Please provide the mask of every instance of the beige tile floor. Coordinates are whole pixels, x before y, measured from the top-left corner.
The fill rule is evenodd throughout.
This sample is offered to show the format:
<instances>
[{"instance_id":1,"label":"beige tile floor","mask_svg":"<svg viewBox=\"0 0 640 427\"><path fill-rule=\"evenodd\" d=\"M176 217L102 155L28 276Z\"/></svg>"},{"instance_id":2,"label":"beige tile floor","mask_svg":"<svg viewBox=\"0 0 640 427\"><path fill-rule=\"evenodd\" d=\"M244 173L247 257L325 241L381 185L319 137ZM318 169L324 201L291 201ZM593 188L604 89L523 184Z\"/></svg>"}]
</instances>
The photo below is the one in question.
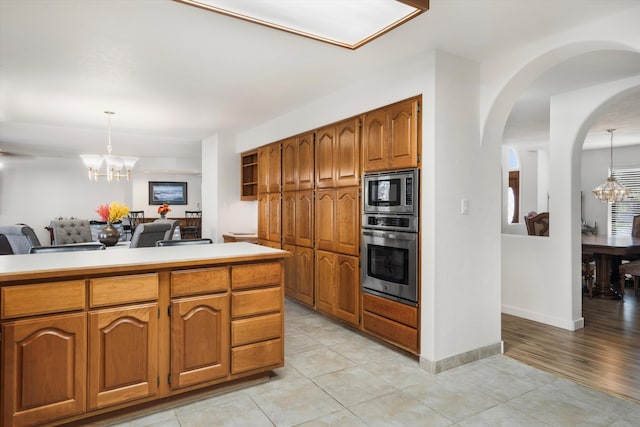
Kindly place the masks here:
<instances>
[{"instance_id":1,"label":"beige tile floor","mask_svg":"<svg viewBox=\"0 0 640 427\"><path fill-rule=\"evenodd\" d=\"M504 356L496 356L435 375L420 370L417 361L346 328L298 304L287 301L285 305L286 326L285 367L277 370L270 381L167 410L113 424L106 422L99 424L122 427L299 426L498 426L640 426L640 406L591 389L528 366Z\"/></svg>"}]
</instances>

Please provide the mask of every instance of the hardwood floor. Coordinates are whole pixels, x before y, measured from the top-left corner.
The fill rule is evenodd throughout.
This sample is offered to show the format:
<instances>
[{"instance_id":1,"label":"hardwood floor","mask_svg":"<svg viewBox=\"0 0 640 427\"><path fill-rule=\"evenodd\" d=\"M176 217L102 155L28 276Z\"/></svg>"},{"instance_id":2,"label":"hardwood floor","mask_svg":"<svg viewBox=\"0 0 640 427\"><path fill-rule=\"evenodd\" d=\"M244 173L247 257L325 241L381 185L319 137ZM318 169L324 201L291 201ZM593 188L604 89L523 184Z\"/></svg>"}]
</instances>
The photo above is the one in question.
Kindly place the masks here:
<instances>
[{"instance_id":1,"label":"hardwood floor","mask_svg":"<svg viewBox=\"0 0 640 427\"><path fill-rule=\"evenodd\" d=\"M633 288L627 287L624 301L595 297L591 300L583 296L583 316L585 320L585 328L574 332L550 326L509 315L502 314L502 334L505 347L505 355L532 366L554 373L595 389L636 402L640 404L640 296L633 296Z\"/></svg>"}]
</instances>

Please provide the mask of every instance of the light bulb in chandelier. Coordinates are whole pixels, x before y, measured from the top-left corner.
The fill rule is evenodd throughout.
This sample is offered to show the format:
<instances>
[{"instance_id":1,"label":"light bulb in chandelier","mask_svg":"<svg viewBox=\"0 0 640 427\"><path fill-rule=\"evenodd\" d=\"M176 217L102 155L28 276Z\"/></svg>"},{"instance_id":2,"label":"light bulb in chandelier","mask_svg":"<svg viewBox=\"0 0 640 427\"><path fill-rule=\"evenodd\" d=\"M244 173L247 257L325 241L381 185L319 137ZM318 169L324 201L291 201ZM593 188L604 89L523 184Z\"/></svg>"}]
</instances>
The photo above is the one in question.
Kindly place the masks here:
<instances>
[{"instance_id":1,"label":"light bulb in chandelier","mask_svg":"<svg viewBox=\"0 0 640 427\"><path fill-rule=\"evenodd\" d=\"M105 111L108 117L108 142L106 155L84 154L80 156L88 170L89 179L97 182L99 177L105 177L108 182L119 181L123 178L130 182L132 169L138 160L136 157L127 157L115 156L111 154L112 150L111 139L111 116L116 113L109 111ZM100 171L103 164L103 162L106 166L105 172Z\"/></svg>"}]
</instances>

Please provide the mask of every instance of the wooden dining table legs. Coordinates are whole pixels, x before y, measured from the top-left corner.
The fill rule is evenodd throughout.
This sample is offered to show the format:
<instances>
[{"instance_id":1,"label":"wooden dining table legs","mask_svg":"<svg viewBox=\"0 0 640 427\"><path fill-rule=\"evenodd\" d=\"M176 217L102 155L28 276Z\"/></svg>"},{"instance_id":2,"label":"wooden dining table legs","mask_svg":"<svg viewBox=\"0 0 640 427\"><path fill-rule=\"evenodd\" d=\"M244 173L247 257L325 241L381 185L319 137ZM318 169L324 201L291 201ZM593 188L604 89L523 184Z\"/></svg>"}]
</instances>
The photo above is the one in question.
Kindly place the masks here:
<instances>
[{"instance_id":1,"label":"wooden dining table legs","mask_svg":"<svg viewBox=\"0 0 640 427\"><path fill-rule=\"evenodd\" d=\"M601 253L594 254L596 265L596 279L594 284L593 295L602 295L619 299L623 298L620 290L615 287L619 280L619 267L621 260L620 256L612 255Z\"/></svg>"}]
</instances>

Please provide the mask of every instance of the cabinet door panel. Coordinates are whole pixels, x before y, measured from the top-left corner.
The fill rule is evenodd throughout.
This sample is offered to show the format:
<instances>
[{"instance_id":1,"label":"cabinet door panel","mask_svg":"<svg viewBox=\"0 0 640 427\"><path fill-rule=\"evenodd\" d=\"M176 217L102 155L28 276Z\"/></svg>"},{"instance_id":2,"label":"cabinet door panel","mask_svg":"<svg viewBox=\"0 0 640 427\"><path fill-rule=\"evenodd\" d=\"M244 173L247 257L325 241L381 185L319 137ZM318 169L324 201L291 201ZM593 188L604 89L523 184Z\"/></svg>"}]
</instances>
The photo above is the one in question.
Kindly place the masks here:
<instances>
[{"instance_id":1,"label":"cabinet door panel","mask_svg":"<svg viewBox=\"0 0 640 427\"><path fill-rule=\"evenodd\" d=\"M268 240L269 234L269 193L260 193L258 199L258 238L264 240Z\"/></svg>"},{"instance_id":2,"label":"cabinet door panel","mask_svg":"<svg viewBox=\"0 0 640 427\"><path fill-rule=\"evenodd\" d=\"M417 151L418 127L417 123L418 117L418 101L414 99L393 105L388 109L389 119L389 144L390 142L389 155L390 167L393 169L417 167Z\"/></svg>"},{"instance_id":3,"label":"cabinet door panel","mask_svg":"<svg viewBox=\"0 0 640 427\"><path fill-rule=\"evenodd\" d=\"M298 170L297 159L298 155L297 151L298 147L296 138L290 138L282 142L282 179L283 191L293 191L297 189Z\"/></svg>"},{"instance_id":4,"label":"cabinet door panel","mask_svg":"<svg viewBox=\"0 0 640 427\"><path fill-rule=\"evenodd\" d=\"M158 303L100 310L89 313L89 354L88 391L89 407L95 409L139 398L152 396L157 393L158 370Z\"/></svg>"},{"instance_id":5,"label":"cabinet door panel","mask_svg":"<svg viewBox=\"0 0 640 427\"><path fill-rule=\"evenodd\" d=\"M336 228L335 237L335 249L337 252L354 255L359 255L360 236L359 193L359 187L352 187L348 188L339 188L336 193L336 215L335 224Z\"/></svg>"},{"instance_id":6,"label":"cabinet door panel","mask_svg":"<svg viewBox=\"0 0 640 427\"><path fill-rule=\"evenodd\" d=\"M295 213L296 217L295 232L295 244L299 246L312 247L313 245L313 193L310 189L305 191L300 191L296 193L296 200Z\"/></svg>"},{"instance_id":7,"label":"cabinet door panel","mask_svg":"<svg viewBox=\"0 0 640 427\"><path fill-rule=\"evenodd\" d=\"M335 126L332 125L321 129L316 132L316 145L315 149L316 159L316 184L318 188L329 188L334 187L334 160Z\"/></svg>"},{"instance_id":8,"label":"cabinet door panel","mask_svg":"<svg viewBox=\"0 0 640 427\"><path fill-rule=\"evenodd\" d=\"M257 149L258 153L258 193L267 193L269 190L269 153L267 147L261 147Z\"/></svg>"},{"instance_id":9,"label":"cabinet door panel","mask_svg":"<svg viewBox=\"0 0 640 427\"><path fill-rule=\"evenodd\" d=\"M281 240L281 216L280 193L270 193L268 200L269 205L268 228L268 240L280 242Z\"/></svg>"},{"instance_id":10,"label":"cabinet door panel","mask_svg":"<svg viewBox=\"0 0 640 427\"><path fill-rule=\"evenodd\" d=\"M336 127L335 164L335 187L358 186L360 182L360 136L359 119L355 118L339 123Z\"/></svg>"},{"instance_id":11,"label":"cabinet door panel","mask_svg":"<svg viewBox=\"0 0 640 427\"><path fill-rule=\"evenodd\" d=\"M314 133L310 132L299 136L297 144L297 189L299 190L314 189Z\"/></svg>"},{"instance_id":12,"label":"cabinet door panel","mask_svg":"<svg viewBox=\"0 0 640 427\"><path fill-rule=\"evenodd\" d=\"M283 192L282 207L282 233L283 243L288 244L296 244L296 224L297 220L296 215L296 192Z\"/></svg>"},{"instance_id":13,"label":"cabinet door panel","mask_svg":"<svg viewBox=\"0 0 640 427\"><path fill-rule=\"evenodd\" d=\"M334 250L335 240L335 194L336 194L334 190L318 190L316 200L316 241L317 249L330 251Z\"/></svg>"},{"instance_id":14,"label":"cabinet door panel","mask_svg":"<svg viewBox=\"0 0 640 427\"><path fill-rule=\"evenodd\" d=\"M359 258L357 257L337 254L336 257L336 266L335 309L334 314L339 318L355 326L359 326L360 308L360 287Z\"/></svg>"},{"instance_id":15,"label":"cabinet door panel","mask_svg":"<svg viewBox=\"0 0 640 427\"><path fill-rule=\"evenodd\" d=\"M175 389L224 377L229 373L229 293L215 295L179 299L171 302L171 388Z\"/></svg>"},{"instance_id":16,"label":"cabinet door panel","mask_svg":"<svg viewBox=\"0 0 640 427\"><path fill-rule=\"evenodd\" d=\"M84 412L86 401L86 313L50 316L39 319L8 322L2 325L2 346L3 362L2 366L3 392L2 396L3 414L2 425L7 427L12 426L27 426L41 425L49 421Z\"/></svg>"},{"instance_id":17,"label":"cabinet door panel","mask_svg":"<svg viewBox=\"0 0 640 427\"><path fill-rule=\"evenodd\" d=\"M334 311L335 291L335 254L331 252L321 251L317 251L316 254L316 307L318 310L332 315Z\"/></svg>"},{"instance_id":18,"label":"cabinet door panel","mask_svg":"<svg viewBox=\"0 0 640 427\"><path fill-rule=\"evenodd\" d=\"M387 154L386 149L387 145L386 140L386 111L383 109L367 113L364 120L363 133L363 172L379 171L387 169Z\"/></svg>"},{"instance_id":19,"label":"cabinet door panel","mask_svg":"<svg viewBox=\"0 0 640 427\"><path fill-rule=\"evenodd\" d=\"M296 268L297 276L297 299L302 302L310 306L314 306L314 259L313 248L297 247L296 252L297 264Z\"/></svg>"},{"instance_id":20,"label":"cabinet door panel","mask_svg":"<svg viewBox=\"0 0 640 427\"><path fill-rule=\"evenodd\" d=\"M286 295L292 298L297 299L297 285L296 266L297 262L296 253L296 247L292 245L284 245L282 249L291 252L292 256L284 258L284 271L285 276L284 280L285 294Z\"/></svg>"},{"instance_id":21,"label":"cabinet door panel","mask_svg":"<svg viewBox=\"0 0 640 427\"><path fill-rule=\"evenodd\" d=\"M268 188L270 193L275 193L280 192L281 188L281 145L278 141L278 143L273 143L267 146L268 150L269 161L268 180Z\"/></svg>"}]
</instances>

